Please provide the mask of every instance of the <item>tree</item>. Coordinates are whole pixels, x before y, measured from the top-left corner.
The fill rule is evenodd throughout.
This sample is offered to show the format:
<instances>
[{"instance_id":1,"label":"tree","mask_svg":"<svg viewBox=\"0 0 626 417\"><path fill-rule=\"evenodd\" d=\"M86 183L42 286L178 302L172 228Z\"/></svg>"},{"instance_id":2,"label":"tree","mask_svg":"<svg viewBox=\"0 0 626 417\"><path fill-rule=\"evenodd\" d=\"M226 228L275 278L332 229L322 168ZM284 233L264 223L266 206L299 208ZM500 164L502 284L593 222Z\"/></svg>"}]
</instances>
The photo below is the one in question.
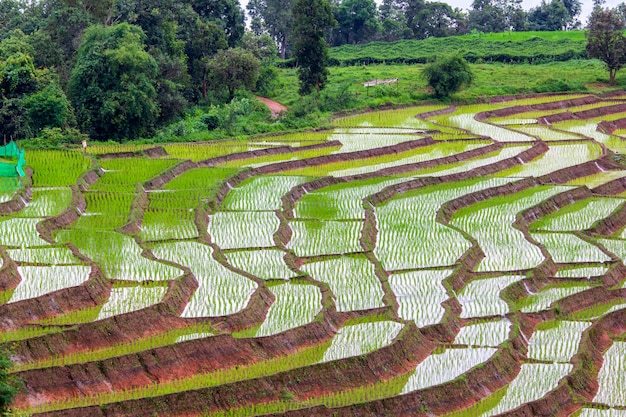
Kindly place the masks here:
<instances>
[{"instance_id":1,"label":"tree","mask_svg":"<svg viewBox=\"0 0 626 417\"><path fill-rule=\"evenodd\" d=\"M376 4L374 0L342 0L335 9L334 16L338 24L335 30L334 45L365 43L371 40L380 30L380 26Z\"/></svg>"},{"instance_id":2,"label":"tree","mask_svg":"<svg viewBox=\"0 0 626 417\"><path fill-rule=\"evenodd\" d=\"M539 31L555 31L564 30L567 28L571 18L568 10L560 0L552 0L549 4L544 0L542 0L542 3L538 6L530 10L528 14L528 24L530 30Z\"/></svg>"},{"instance_id":3,"label":"tree","mask_svg":"<svg viewBox=\"0 0 626 417\"><path fill-rule=\"evenodd\" d=\"M222 86L227 88L229 96L229 102L233 98L236 90L240 88L245 88L249 90L253 90L259 77L260 62L252 53L241 48L233 48L226 50L220 51L211 59L207 62L207 70L209 77L217 87Z\"/></svg>"},{"instance_id":4,"label":"tree","mask_svg":"<svg viewBox=\"0 0 626 417\"><path fill-rule=\"evenodd\" d=\"M328 75L327 63L328 59L328 46L324 38L324 32L334 27L336 23L332 13L331 6L327 0L296 0L292 10L294 21L293 31L295 39L294 46L294 54L298 67L298 74L300 85L299 93L304 96L315 90L320 91L325 85Z\"/></svg>"},{"instance_id":5,"label":"tree","mask_svg":"<svg viewBox=\"0 0 626 417\"><path fill-rule=\"evenodd\" d=\"M292 32L293 20L292 8L295 0L249 0L247 8L252 19L251 27L254 32L259 35L266 32L274 39L278 46L281 58L285 59L287 55L289 40Z\"/></svg>"},{"instance_id":6,"label":"tree","mask_svg":"<svg viewBox=\"0 0 626 417\"><path fill-rule=\"evenodd\" d=\"M245 30L244 18L244 14L239 4L238 0L192 0L192 7L204 20L219 25L225 33L228 42L228 46L233 47L239 45Z\"/></svg>"},{"instance_id":7,"label":"tree","mask_svg":"<svg viewBox=\"0 0 626 417\"><path fill-rule=\"evenodd\" d=\"M585 35L587 39L586 50L589 58L597 58L604 62L609 72L609 84L614 86L616 73L623 67L626 62L626 39L623 34L625 26L625 22L618 9L605 9L599 7L595 7L590 17Z\"/></svg>"},{"instance_id":8,"label":"tree","mask_svg":"<svg viewBox=\"0 0 626 417\"><path fill-rule=\"evenodd\" d=\"M468 63L460 56L457 55L455 56L444 57L439 59L425 68L422 75L430 86L435 90L435 95L440 98L447 97L453 93L458 91L464 86L469 86L474 78Z\"/></svg>"},{"instance_id":9,"label":"tree","mask_svg":"<svg viewBox=\"0 0 626 417\"><path fill-rule=\"evenodd\" d=\"M521 0L474 0L468 16L469 20L470 29L475 29L486 33L493 32L502 32L510 30L521 31L525 29L526 19L526 15L521 6Z\"/></svg>"},{"instance_id":10,"label":"tree","mask_svg":"<svg viewBox=\"0 0 626 417\"><path fill-rule=\"evenodd\" d=\"M141 28L125 23L108 27L92 26L85 33L83 42L79 48L76 66L72 72L68 87L68 91L76 112L80 127L93 138L100 140L134 138L147 134L153 128L159 113L155 84L158 68L154 58L146 52L144 42L145 36Z\"/></svg>"}]
</instances>

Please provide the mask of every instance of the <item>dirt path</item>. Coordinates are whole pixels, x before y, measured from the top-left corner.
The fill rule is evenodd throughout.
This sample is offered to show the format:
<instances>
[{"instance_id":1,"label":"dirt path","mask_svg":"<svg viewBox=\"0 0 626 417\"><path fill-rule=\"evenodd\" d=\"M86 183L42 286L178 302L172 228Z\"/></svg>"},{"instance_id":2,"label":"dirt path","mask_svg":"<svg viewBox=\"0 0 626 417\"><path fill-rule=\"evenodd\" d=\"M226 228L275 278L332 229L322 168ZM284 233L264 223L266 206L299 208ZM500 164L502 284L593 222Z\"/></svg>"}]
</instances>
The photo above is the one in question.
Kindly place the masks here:
<instances>
[{"instance_id":1,"label":"dirt path","mask_svg":"<svg viewBox=\"0 0 626 417\"><path fill-rule=\"evenodd\" d=\"M258 97L256 98L265 104L269 107L273 117L278 117L278 116L281 112L285 112L288 111L287 107L279 103L263 97Z\"/></svg>"}]
</instances>

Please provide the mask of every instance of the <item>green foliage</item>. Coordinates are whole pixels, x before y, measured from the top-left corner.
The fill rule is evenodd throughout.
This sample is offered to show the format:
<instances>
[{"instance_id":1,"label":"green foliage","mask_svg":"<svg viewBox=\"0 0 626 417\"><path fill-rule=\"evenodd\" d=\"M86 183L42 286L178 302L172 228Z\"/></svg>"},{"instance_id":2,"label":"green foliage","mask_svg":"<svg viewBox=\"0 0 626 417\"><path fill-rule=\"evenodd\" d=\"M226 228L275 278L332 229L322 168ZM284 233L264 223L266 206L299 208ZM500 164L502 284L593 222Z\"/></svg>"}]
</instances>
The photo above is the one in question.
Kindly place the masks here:
<instances>
[{"instance_id":1,"label":"green foliage","mask_svg":"<svg viewBox=\"0 0 626 417\"><path fill-rule=\"evenodd\" d=\"M380 30L380 24L378 20L376 3L372 0L343 0L334 11L334 15L337 22L337 27L334 34L334 44L339 45L349 43L353 44L358 43L365 43L371 40Z\"/></svg>"},{"instance_id":2,"label":"green foliage","mask_svg":"<svg viewBox=\"0 0 626 417\"><path fill-rule=\"evenodd\" d=\"M150 132L154 125L159 112L155 84L158 69L154 58L145 51L144 42L145 35L139 27L124 23L110 27L92 26L87 30L78 53L77 62L70 79L68 90L75 107L79 124L91 137L101 140L112 139L120 141L124 138L136 138Z\"/></svg>"},{"instance_id":3,"label":"green foliage","mask_svg":"<svg viewBox=\"0 0 626 417\"><path fill-rule=\"evenodd\" d=\"M24 101L24 105L30 118L32 127L35 135L45 127L50 127L59 128L66 127L72 118L72 111L71 104L58 84L54 83L37 92L27 97Z\"/></svg>"},{"instance_id":4,"label":"green foliage","mask_svg":"<svg viewBox=\"0 0 626 417\"><path fill-rule=\"evenodd\" d=\"M382 63L391 64L407 64L426 63L441 55L458 54L462 56L469 62L475 63L490 62L499 62L512 64L527 63L543 63L586 58L584 35L580 32L511 32L497 34L460 36L441 38L430 38L423 40L403 40L392 43L374 42L364 45L345 45L329 49L329 65L349 65Z\"/></svg>"},{"instance_id":5,"label":"green foliage","mask_svg":"<svg viewBox=\"0 0 626 417\"><path fill-rule=\"evenodd\" d=\"M0 415L5 416L10 410L10 405L13 399L18 392L19 388L18 382L14 376L8 373L12 367L12 363L9 357L8 351L4 347L0 347Z\"/></svg>"},{"instance_id":6,"label":"green foliage","mask_svg":"<svg viewBox=\"0 0 626 417\"><path fill-rule=\"evenodd\" d=\"M87 135L74 128L44 127L37 137L26 141L22 141L21 144L25 149L58 149L65 145L78 145L84 140L88 139Z\"/></svg>"},{"instance_id":7,"label":"green foliage","mask_svg":"<svg viewBox=\"0 0 626 417\"><path fill-rule=\"evenodd\" d=\"M328 46L324 38L324 32L333 27L336 23L332 14L331 7L327 0L296 0L292 10L294 21L294 55L298 65L298 75L300 83L300 95L306 95L315 90L319 92L325 86L328 75L327 65L328 59Z\"/></svg>"},{"instance_id":8,"label":"green foliage","mask_svg":"<svg viewBox=\"0 0 626 417\"><path fill-rule=\"evenodd\" d=\"M221 85L228 90L228 100L232 99L236 90L242 88L250 90L254 89L259 78L260 62L252 53L241 48L234 48L226 50L220 51L211 59L207 63L207 67L208 77L212 82L214 90L218 90Z\"/></svg>"},{"instance_id":9,"label":"green foliage","mask_svg":"<svg viewBox=\"0 0 626 417\"><path fill-rule=\"evenodd\" d=\"M597 58L604 62L609 72L610 80L610 84L613 85L615 81L615 75L626 63L626 38L623 33L626 23L624 19L617 9L604 9L596 6L589 20L588 30L585 34L587 39L586 51L590 58Z\"/></svg>"},{"instance_id":10,"label":"green foliage","mask_svg":"<svg viewBox=\"0 0 626 417\"><path fill-rule=\"evenodd\" d=\"M423 72L424 77L428 83L435 91L436 97L447 97L458 91L464 86L470 85L473 79L473 74L467 62L461 56L451 56L439 59L425 68Z\"/></svg>"}]
</instances>

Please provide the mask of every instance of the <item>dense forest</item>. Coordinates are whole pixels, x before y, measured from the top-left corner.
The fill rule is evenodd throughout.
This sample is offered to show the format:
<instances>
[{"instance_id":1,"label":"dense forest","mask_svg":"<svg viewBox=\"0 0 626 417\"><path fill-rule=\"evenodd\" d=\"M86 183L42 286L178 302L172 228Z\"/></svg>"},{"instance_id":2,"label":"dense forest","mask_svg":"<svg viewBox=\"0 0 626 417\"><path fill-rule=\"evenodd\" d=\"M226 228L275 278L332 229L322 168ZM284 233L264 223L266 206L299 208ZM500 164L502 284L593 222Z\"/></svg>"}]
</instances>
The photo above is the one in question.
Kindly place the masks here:
<instances>
[{"instance_id":1,"label":"dense forest","mask_svg":"<svg viewBox=\"0 0 626 417\"><path fill-rule=\"evenodd\" d=\"M240 114L253 114L257 105L250 94L269 95L278 87L277 58L293 58L297 34L305 30L293 31L297 0L251 0L247 6L250 30L246 29L244 11L237 0L186 0L173 2L161 0L0 0L0 136L4 141L29 139L31 145L40 146L79 142L85 138L120 141L151 136L198 106L204 109L198 120L206 129L231 128ZM536 30L560 30L580 27L581 2L577 0L552 0L527 11L522 10L520 0L475 0L467 14L444 3L419 0L385 0L378 8L374 0L331 0L327 24L319 29L324 44L335 45L428 38L471 33ZM286 128L301 126L296 113L284 122ZM312 85L319 90L324 80L313 74ZM304 94L316 89L300 88ZM170 129L185 129L183 124ZM302 46L310 41L300 39Z\"/></svg>"}]
</instances>

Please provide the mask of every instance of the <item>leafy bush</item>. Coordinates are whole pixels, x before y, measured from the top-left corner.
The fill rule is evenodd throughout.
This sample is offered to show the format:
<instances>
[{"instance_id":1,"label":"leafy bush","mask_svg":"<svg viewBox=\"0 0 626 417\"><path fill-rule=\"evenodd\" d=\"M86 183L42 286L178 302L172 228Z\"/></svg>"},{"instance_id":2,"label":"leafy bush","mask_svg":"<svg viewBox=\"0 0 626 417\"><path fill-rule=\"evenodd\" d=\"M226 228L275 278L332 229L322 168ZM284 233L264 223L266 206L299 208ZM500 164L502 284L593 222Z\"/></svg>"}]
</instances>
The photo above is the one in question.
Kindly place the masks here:
<instances>
[{"instance_id":1,"label":"leafy bush","mask_svg":"<svg viewBox=\"0 0 626 417\"><path fill-rule=\"evenodd\" d=\"M458 91L464 86L469 86L473 79L473 74L467 62L460 55L441 58L426 67L423 72L423 76L431 87L435 90L436 97L447 97Z\"/></svg>"},{"instance_id":2,"label":"leafy bush","mask_svg":"<svg viewBox=\"0 0 626 417\"><path fill-rule=\"evenodd\" d=\"M582 83L578 81L572 80L568 80L559 78L557 79L550 79L542 81L538 83L534 86L533 91L538 93L555 92L582 91L587 90L586 86Z\"/></svg>"}]
</instances>

